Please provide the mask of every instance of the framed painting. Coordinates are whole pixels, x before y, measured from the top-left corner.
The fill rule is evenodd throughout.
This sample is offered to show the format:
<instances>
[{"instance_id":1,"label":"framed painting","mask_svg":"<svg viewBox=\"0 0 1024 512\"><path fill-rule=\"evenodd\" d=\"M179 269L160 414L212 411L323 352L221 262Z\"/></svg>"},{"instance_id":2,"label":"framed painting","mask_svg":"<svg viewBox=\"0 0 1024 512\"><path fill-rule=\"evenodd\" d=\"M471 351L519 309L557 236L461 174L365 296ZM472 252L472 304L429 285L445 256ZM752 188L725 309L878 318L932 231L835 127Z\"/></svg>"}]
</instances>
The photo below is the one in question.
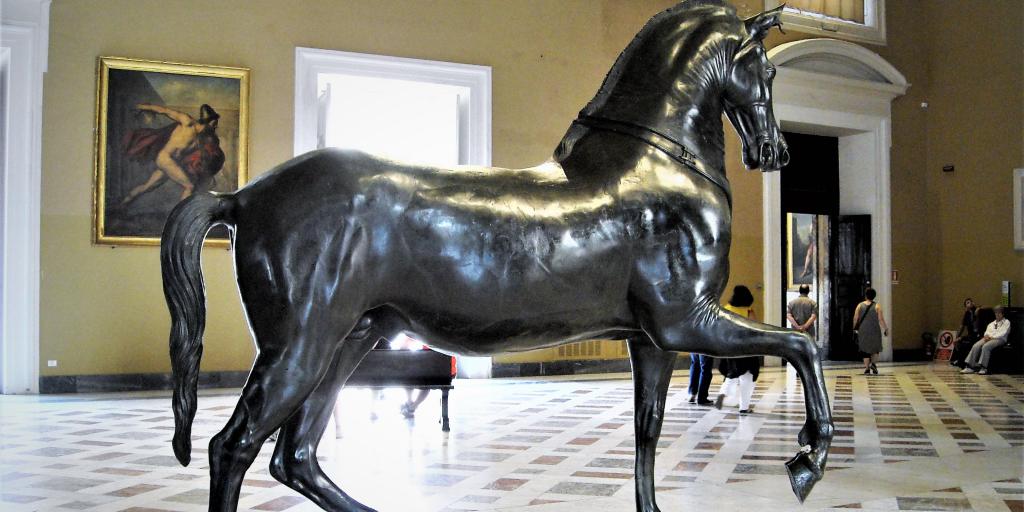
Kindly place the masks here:
<instances>
[{"instance_id":1,"label":"framed painting","mask_svg":"<svg viewBox=\"0 0 1024 512\"><path fill-rule=\"evenodd\" d=\"M1014 169L1013 180L1014 228L1014 246L1016 250L1024 250L1024 168Z\"/></svg>"},{"instance_id":2,"label":"framed painting","mask_svg":"<svg viewBox=\"0 0 1024 512\"><path fill-rule=\"evenodd\" d=\"M787 241L786 260L787 290L792 291L797 291L800 285L813 285L816 274L816 250L817 216L813 214L787 213Z\"/></svg>"},{"instance_id":3,"label":"framed painting","mask_svg":"<svg viewBox=\"0 0 1024 512\"><path fill-rule=\"evenodd\" d=\"M247 182L248 110L250 69L153 61L101 56L98 60L93 213L93 243L105 245L159 245L164 222L172 209L179 201L198 191L233 192ZM226 247L229 235L222 226L211 232L208 242Z\"/></svg>"}]
</instances>

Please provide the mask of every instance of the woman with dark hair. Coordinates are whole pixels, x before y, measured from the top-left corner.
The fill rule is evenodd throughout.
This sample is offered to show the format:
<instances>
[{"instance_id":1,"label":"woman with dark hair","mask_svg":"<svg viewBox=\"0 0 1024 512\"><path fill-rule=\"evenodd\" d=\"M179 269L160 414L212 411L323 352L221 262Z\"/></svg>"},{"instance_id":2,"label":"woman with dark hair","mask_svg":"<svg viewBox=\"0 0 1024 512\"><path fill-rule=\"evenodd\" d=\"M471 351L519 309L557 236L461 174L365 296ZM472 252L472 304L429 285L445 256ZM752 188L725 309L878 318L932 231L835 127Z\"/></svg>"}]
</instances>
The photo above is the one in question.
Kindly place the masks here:
<instances>
[{"instance_id":1,"label":"woman with dark hair","mask_svg":"<svg viewBox=\"0 0 1024 512\"><path fill-rule=\"evenodd\" d=\"M867 288L865 292L865 300L856 307L854 317L854 332L857 338L858 346L864 361L864 374L878 374L876 363L878 354L882 349L882 336L888 336L888 328L881 307L875 302L876 292L873 288Z\"/></svg>"},{"instance_id":2,"label":"woman with dark hair","mask_svg":"<svg viewBox=\"0 0 1024 512\"><path fill-rule=\"evenodd\" d=\"M738 385L738 401L740 414L750 414L753 409L750 402L761 364L761 357L753 357L731 358L723 359L720 365L720 371L725 378L715 402L715 407L720 410L727 395L733 395ZM732 296L724 309L743 317L756 320L756 315L752 307L754 300L753 295L745 285L738 285L734 288Z\"/></svg>"},{"instance_id":3,"label":"woman with dark hair","mask_svg":"<svg viewBox=\"0 0 1024 512\"><path fill-rule=\"evenodd\" d=\"M980 338L978 331L978 326L976 306L971 297L963 300L964 313L962 317L961 325L958 331L950 361L950 365L963 367L962 363L965 359L976 341Z\"/></svg>"}]
</instances>

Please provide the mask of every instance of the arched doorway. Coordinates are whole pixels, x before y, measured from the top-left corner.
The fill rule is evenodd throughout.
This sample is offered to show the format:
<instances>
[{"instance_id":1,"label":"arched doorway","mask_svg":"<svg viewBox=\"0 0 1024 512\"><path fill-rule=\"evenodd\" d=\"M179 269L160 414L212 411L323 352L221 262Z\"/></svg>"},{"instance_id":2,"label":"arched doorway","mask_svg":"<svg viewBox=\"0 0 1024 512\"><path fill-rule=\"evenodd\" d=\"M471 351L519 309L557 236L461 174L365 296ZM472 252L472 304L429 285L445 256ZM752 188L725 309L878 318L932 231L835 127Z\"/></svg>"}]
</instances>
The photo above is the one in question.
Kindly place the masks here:
<instances>
[{"instance_id":1,"label":"arched doorway","mask_svg":"<svg viewBox=\"0 0 1024 512\"><path fill-rule=\"evenodd\" d=\"M880 304L886 312L891 312L891 266L890 171L891 101L904 94L909 85L903 75L880 56L856 44L832 39L806 39L781 45L769 51L769 57L778 69L773 88L775 114L783 130L805 134L837 137L839 141L840 214L871 214L871 282L878 291ZM764 294L766 323L784 326L785 318L781 300L783 284L780 236L783 219L780 207L780 178L778 173L763 173ZM892 360L892 347L890 338L885 340L881 360ZM890 321L891 333L898 332Z\"/></svg>"}]
</instances>

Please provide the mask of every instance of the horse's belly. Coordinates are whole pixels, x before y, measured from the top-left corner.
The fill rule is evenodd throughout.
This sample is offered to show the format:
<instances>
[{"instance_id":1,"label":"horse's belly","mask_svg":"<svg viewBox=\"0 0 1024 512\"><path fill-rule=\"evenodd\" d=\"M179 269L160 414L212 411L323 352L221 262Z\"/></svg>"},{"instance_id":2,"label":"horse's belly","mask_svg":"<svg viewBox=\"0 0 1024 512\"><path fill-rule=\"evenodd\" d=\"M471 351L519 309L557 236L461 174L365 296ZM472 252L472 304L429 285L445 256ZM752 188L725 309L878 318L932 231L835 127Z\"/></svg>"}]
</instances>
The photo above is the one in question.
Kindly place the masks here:
<instances>
[{"instance_id":1,"label":"horse's belly","mask_svg":"<svg viewBox=\"0 0 1024 512\"><path fill-rule=\"evenodd\" d=\"M571 342L602 338L621 337L620 333L632 330L630 320L614 313L594 311L572 318L553 315L542 318L525 318L511 319L489 324L481 324L471 320L451 322L443 315L431 317L416 313L406 316L410 319L409 332L431 347L441 351L466 355L490 355L547 348Z\"/></svg>"},{"instance_id":2,"label":"horse's belly","mask_svg":"<svg viewBox=\"0 0 1024 512\"><path fill-rule=\"evenodd\" d=\"M508 265L461 264L441 258L428 258L416 263L422 272L409 274L393 284L401 290L387 302L401 311L424 341L444 350L468 354L487 354L543 348L580 339L591 339L598 333L632 324L628 303L628 265L624 259L609 257L591 259L569 267L557 268L556 264L537 262Z\"/></svg>"}]
</instances>

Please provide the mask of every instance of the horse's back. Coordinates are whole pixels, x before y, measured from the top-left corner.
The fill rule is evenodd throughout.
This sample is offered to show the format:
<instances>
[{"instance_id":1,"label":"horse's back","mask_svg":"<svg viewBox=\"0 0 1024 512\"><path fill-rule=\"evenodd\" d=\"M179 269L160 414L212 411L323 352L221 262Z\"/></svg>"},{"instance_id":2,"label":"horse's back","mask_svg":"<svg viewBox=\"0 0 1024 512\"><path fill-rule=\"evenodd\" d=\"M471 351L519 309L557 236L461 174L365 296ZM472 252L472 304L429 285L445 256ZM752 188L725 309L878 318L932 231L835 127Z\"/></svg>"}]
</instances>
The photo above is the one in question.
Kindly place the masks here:
<instances>
[{"instance_id":1,"label":"horse's back","mask_svg":"<svg viewBox=\"0 0 1024 512\"><path fill-rule=\"evenodd\" d=\"M650 160L647 188L637 188L630 182L617 186L572 183L559 174L560 168L521 170L472 168L446 169L404 164L352 151L327 150L301 156L276 168L237 193L240 210L236 232L236 261L243 273L265 283L280 283L327 304L337 299L339 290L367 309L384 305L395 306L432 336L481 340L515 333L527 337L622 327L632 319L628 307L630 293L682 307L720 295L727 271L729 206L718 190L692 173L676 174L670 161ZM330 290L330 296L316 296L320 290ZM724 279L700 279L710 275Z\"/></svg>"},{"instance_id":2,"label":"horse's back","mask_svg":"<svg viewBox=\"0 0 1024 512\"><path fill-rule=\"evenodd\" d=\"M567 187L558 167L521 170L468 168L446 169L409 165L348 151L318 151L282 164L237 193L240 210L236 232L236 260L242 280L278 285L283 293L316 296L319 290L332 289L332 296L319 296L321 302L332 303L336 290L366 309L387 305L395 308L434 339L447 339L458 345L518 336L532 344L578 332L616 327L630 314L625 309L630 255L627 231L610 197L595 200Z\"/></svg>"}]
</instances>

